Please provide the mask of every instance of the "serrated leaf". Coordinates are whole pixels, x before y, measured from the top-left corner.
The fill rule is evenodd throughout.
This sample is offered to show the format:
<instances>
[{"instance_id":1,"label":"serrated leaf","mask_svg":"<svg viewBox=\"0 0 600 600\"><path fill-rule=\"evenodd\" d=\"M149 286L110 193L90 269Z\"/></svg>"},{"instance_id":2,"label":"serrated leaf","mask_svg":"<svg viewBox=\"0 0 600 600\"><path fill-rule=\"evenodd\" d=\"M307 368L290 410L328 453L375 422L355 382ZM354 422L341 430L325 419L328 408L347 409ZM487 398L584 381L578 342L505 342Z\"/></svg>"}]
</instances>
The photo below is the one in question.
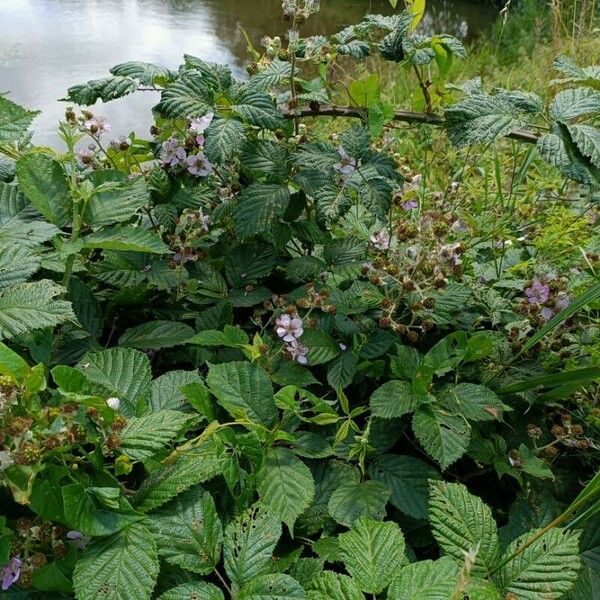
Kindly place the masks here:
<instances>
[{"instance_id":1,"label":"serrated leaf","mask_svg":"<svg viewBox=\"0 0 600 600\"><path fill-rule=\"evenodd\" d=\"M81 239L83 248L98 249L163 254L171 252L158 235L152 231L133 226L122 226L124 227L106 228L87 235Z\"/></svg>"},{"instance_id":2,"label":"serrated leaf","mask_svg":"<svg viewBox=\"0 0 600 600\"><path fill-rule=\"evenodd\" d=\"M567 531L555 528L549 530L501 568L498 578L504 590L515 595L521 600L558 600L574 586L581 563L578 544L579 532ZM533 530L515 540L506 550L505 557L511 556L524 544L540 533L541 530Z\"/></svg>"},{"instance_id":3,"label":"serrated leaf","mask_svg":"<svg viewBox=\"0 0 600 600\"><path fill-rule=\"evenodd\" d=\"M126 330L119 339L119 346L146 350L152 349L156 350L164 348L170 348L175 346L184 344L194 336L194 331L190 326L180 322L157 320L147 322Z\"/></svg>"},{"instance_id":4,"label":"serrated leaf","mask_svg":"<svg viewBox=\"0 0 600 600\"><path fill-rule=\"evenodd\" d=\"M451 557L460 565L464 562L465 554L476 552L476 556L472 570L473 574L485 576L489 575L499 556L499 541L497 528L489 507L479 498L469 493L464 485L456 483L432 482L429 514L434 536L445 554Z\"/></svg>"},{"instance_id":5,"label":"serrated leaf","mask_svg":"<svg viewBox=\"0 0 600 600\"><path fill-rule=\"evenodd\" d=\"M179 411L171 410L160 410L140 417L130 417L127 421L127 425L121 432L121 443L120 450L134 460L142 461L152 456L157 452L165 447L175 438L190 425L193 420L190 416Z\"/></svg>"},{"instance_id":6,"label":"serrated leaf","mask_svg":"<svg viewBox=\"0 0 600 600\"><path fill-rule=\"evenodd\" d=\"M11 338L18 335L47 327L53 327L63 322L76 320L70 302L56 298L64 293L65 289L48 279L29 283L21 283L3 291L0 297L0 339Z\"/></svg>"},{"instance_id":7,"label":"serrated leaf","mask_svg":"<svg viewBox=\"0 0 600 600\"><path fill-rule=\"evenodd\" d=\"M344 483L333 492L328 503L329 514L340 524L350 527L360 517L365 516L375 519L382 519L385 514L385 507L390 496L390 491L387 485L376 481L368 480L363 482L353 481Z\"/></svg>"},{"instance_id":8,"label":"serrated leaf","mask_svg":"<svg viewBox=\"0 0 600 600\"><path fill-rule=\"evenodd\" d=\"M209 365L207 383L211 391L221 405L235 418L246 418L267 426L272 426L277 418L277 410L273 398L273 388L268 374L260 366L246 362L230 362L228 363Z\"/></svg>"},{"instance_id":9,"label":"serrated leaf","mask_svg":"<svg viewBox=\"0 0 600 600\"><path fill-rule=\"evenodd\" d=\"M139 81L130 77L118 76L113 76L100 79L90 80L85 83L73 86L68 89L66 99L77 104L86 106L94 104L100 99L105 102L120 98L136 91L139 86Z\"/></svg>"},{"instance_id":10,"label":"serrated leaf","mask_svg":"<svg viewBox=\"0 0 600 600\"><path fill-rule=\"evenodd\" d=\"M429 485L430 480L440 478L437 470L423 461L411 456L403 456L391 454L385 454L376 458L374 462L369 466L369 472L373 480L382 482L391 489L391 503L404 513L416 519L426 519L428 511Z\"/></svg>"},{"instance_id":11,"label":"serrated leaf","mask_svg":"<svg viewBox=\"0 0 600 600\"><path fill-rule=\"evenodd\" d=\"M65 522L74 530L80 531L87 536L106 536L117 532L130 525L143 519L143 515L135 512L127 501L123 498L118 499L119 506L117 510L109 509L99 504L90 490L77 483L73 483L62 487L62 502L64 509Z\"/></svg>"},{"instance_id":12,"label":"serrated leaf","mask_svg":"<svg viewBox=\"0 0 600 600\"><path fill-rule=\"evenodd\" d=\"M225 600L222 591L212 584L204 581L185 583L169 590L158 597L158 600Z\"/></svg>"},{"instance_id":13,"label":"serrated leaf","mask_svg":"<svg viewBox=\"0 0 600 600\"><path fill-rule=\"evenodd\" d=\"M391 600L401 599L420 600L448 600L456 589L458 580L458 572L459 568L453 560L448 557L443 557L435 561L425 560L416 562L402 568L389 587L388 596Z\"/></svg>"},{"instance_id":14,"label":"serrated leaf","mask_svg":"<svg viewBox=\"0 0 600 600\"><path fill-rule=\"evenodd\" d=\"M448 136L455 145L462 146L488 142L527 125L515 102L511 98L501 94L491 95L479 93L467 97L455 104L448 107L445 113Z\"/></svg>"},{"instance_id":15,"label":"serrated leaf","mask_svg":"<svg viewBox=\"0 0 600 600\"><path fill-rule=\"evenodd\" d=\"M223 550L223 558L225 571L234 585L239 589L246 583L267 572L271 563L273 551L282 534L280 522L264 512L256 508L251 508L228 525L226 529Z\"/></svg>"},{"instance_id":16,"label":"serrated leaf","mask_svg":"<svg viewBox=\"0 0 600 600\"><path fill-rule=\"evenodd\" d=\"M291 77L292 67L290 61L283 61L276 57L249 80L248 87L254 90L261 91L267 91L276 86L278 86L285 82Z\"/></svg>"},{"instance_id":17,"label":"serrated leaf","mask_svg":"<svg viewBox=\"0 0 600 600\"><path fill-rule=\"evenodd\" d=\"M453 416L434 408L428 407L422 407L413 415L412 424L413 432L427 453L444 469L451 465L465 453L470 443L470 428L461 416Z\"/></svg>"},{"instance_id":18,"label":"serrated leaf","mask_svg":"<svg viewBox=\"0 0 600 600\"><path fill-rule=\"evenodd\" d=\"M439 403L452 413L460 414L466 419L473 421L480 421L501 420L502 418L504 407L502 402L494 392L485 386L468 383L463 383L446 387L438 396Z\"/></svg>"},{"instance_id":19,"label":"serrated leaf","mask_svg":"<svg viewBox=\"0 0 600 600\"><path fill-rule=\"evenodd\" d=\"M150 600L159 569L156 547L147 528L138 522L115 534L93 541L86 549L76 564L73 580L74 587L78 600L96 600L100 597L106 600Z\"/></svg>"},{"instance_id":20,"label":"serrated leaf","mask_svg":"<svg viewBox=\"0 0 600 600\"><path fill-rule=\"evenodd\" d=\"M574 124L567 127L573 141L581 153L588 158L596 168L600 168L600 130L591 126L583 124Z\"/></svg>"},{"instance_id":21,"label":"serrated leaf","mask_svg":"<svg viewBox=\"0 0 600 600\"><path fill-rule=\"evenodd\" d=\"M578 88L563 90L556 95L549 107L550 114L556 121L567 121L575 118L600 112L600 92L587 88Z\"/></svg>"},{"instance_id":22,"label":"serrated leaf","mask_svg":"<svg viewBox=\"0 0 600 600\"><path fill-rule=\"evenodd\" d=\"M201 379L197 371L187 371L178 370L165 373L152 382L150 401L151 410L171 409L179 411L186 406L186 398L182 391L182 388L192 383L200 383Z\"/></svg>"},{"instance_id":23,"label":"serrated leaf","mask_svg":"<svg viewBox=\"0 0 600 600\"><path fill-rule=\"evenodd\" d=\"M300 600L305 598L305 594L304 590L297 581L288 575L282 574L269 574L258 576L247 583L241 590L239 594L239 600Z\"/></svg>"},{"instance_id":24,"label":"serrated leaf","mask_svg":"<svg viewBox=\"0 0 600 600\"><path fill-rule=\"evenodd\" d=\"M271 97L265 93L246 88L238 94L230 108L233 113L249 124L260 128L271 129L276 129L283 125L283 118L281 113L275 105Z\"/></svg>"},{"instance_id":25,"label":"serrated leaf","mask_svg":"<svg viewBox=\"0 0 600 600\"><path fill-rule=\"evenodd\" d=\"M149 516L148 526L157 545L159 556L168 563L202 575L211 573L220 559L223 530L212 496L198 486L195 487L182 494Z\"/></svg>"},{"instance_id":26,"label":"serrated leaf","mask_svg":"<svg viewBox=\"0 0 600 600\"><path fill-rule=\"evenodd\" d=\"M173 72L167 68L147 62L137 61L130 61L113 66L110 70L110 73L115 76L130 77L138 80L142 85L153 85L156 80L166 81L173 77Z\"/></svg>"},{"instance_id":27,"label":"serrated leaf","mask_svg":"<svg viewBox=\"0 0 600 600\"><path fill-rule=\"evenodd\" d=\"M302 336L301 342L309 348L309 352L308 356L310 365L316 365L328 362L340 354L340 350L339 346L329 334L320 329L306 329Z\"/></svg>"},{"instance_id":28,"label":"serrated leaf","mask_svg":"<svg viewBox=\"0 0 600 600\"><path fill-rule=\"evenodd\" d=\"M176 118L196 117L207 113L212 109L213 101L213 93L210 87L200 73L187 72L165 88L161 94L161 100L156 109L167 117Z\"/></svg>"},{"instance_id":29,"label":"serrated leaf","mask_svg":"<svg viewBox=\"0 0 600 600\"><path fill-rule=\"evenodd\" d=\"M257 477L258 491L263 505L275 516L287 524L288 528L292 531L297 518L310 504L314 497L315 489L313 478L309 469L291 450L281 447L273 447L268 450Z\"/></svg>"},{"instance_id":30,"label":"serrated leaf","mask_svg":"<svg viewBox=\"0 0 600 600\"><path fill-rule=\"evenodd\" d=\"M224 456L211 439L197 446L180 452L156 468L144 482L134 498L136 506L140 511L145 512L158 508L179 494L195 485L212 479L222 471Z\"/></svg>"},{"instance_id":31,"label":"serrated leaf","mask_svg":"<svg viewBox=\"0 0 600 600\"><path fill-rule=\"evenodd\" d=\"M237 232L242 236L246 237L261 233L266 233L283 217L290 200L290 194L287 187L275 184L253 183L242 191L235 208L234 217Z\"/></svg>"},{"instance_id":32,"label":"serrated leaf","mask_svg":"<svg viewBox=\"0 0 600 600\"><path fill-rule=\"evenodd\" d=\"M349 386L352 382L357 370L358 358L353 352L348 351L343 353L330 363L327 373L327 380L330 386L335 389L343 389Z\"/></svg>"},{"instance_id":33,"label":"serrated leaf","mask_svg":"<svg viewBox=\"0 0 600 600\"><path fill-rule=\"evenodd\" d=\"M103 226L126 221L133 217L140 208L149 204L150 198L144 178L140 177L130 184L121 184L113 188L95 193L85 206L84 217L85 222L94 226Z\"/></svg>"},{"instance_id":34,"label":"serrated leaf","mask_svg":"<svg viewBox=\"0 0 600 600\"><path fill-rule=\"evenodd\" d=\"M418 404L417 398L413 392L411 386L408 382L392 380L385 383L373 392L370 401L371 412L375 416L386 419L397 418L415 410Z\"/></svg>"},{"instance_id":35,"label":"serrated leaf","mask_svg":"<svg viewBox=\"0 0 600 600\"><path fill-rule=\"evenodd\" d=\"M206 131L204 149L207 156L213 162L224 162L233 155L239 152L246 138L246 132L243 124L235 119L218 119L213 121Z\"/></svg>"},{"instance_id":36,"label":"serrated leaf","mask_svg":"<svg viewBox=\"0 0 600 600\"><path fill-rule=\"evenodd\" d=\"M136 350L123 348L113 348L108 350L87 354L77 367L85 376L87 380L99 386L112 396L120 399L122 412L127 416L136 416L138 404L141 400L147 401L149 397L151 376L149 359L146 355Z\"/></svg>"},{"instance_id":37,"label":"serrated leaf","mask_svg":"<svg viewBox=\"0 0 600 600\"><path fill-rule=\"evenodd\" d=\"M323 571L315 577L311 578L307 587L311 590L315 590L314 600L365 600L365 597L357 583L349 576L331 571ZM312 600L313 596L309 596Z\"/></svg>"},{"instance_id":38,"label":"serrated leaf","mask_svg":"<svg viewBox=\"0 0 600 600\"><path fill-rule=\"evenodd\" d=\"M23 155L19 159L16 164L19 187L35 208L49 221L60 228L70 222L72 207L69 186L63 168L59 162L48 155L36 152Z\"/></svg>"},{"instance_id":39,"label":"serrated leaf","mask_svg":"<svg viewBox=\"0 0 600 600\"><path fill-rule=\"evenodd\" d=\"M38 271L41 265L41 257L37 255L25 245L13 245L5 247L0 246L0 290L11 287L18 284L26 282L32 275Z\"/></svg>"},{"instance_id":40,"label":"serrated leaf","mask_svg":"<svg viewBox=\"0 0 600 600\"><path fill-rule=\"evenodd\" d=\"M404 536L396 523L392 522L379 522L366 517L361 517L352 526L351 531L340 534L339 539L343 562L346 568L363 591L373 594L378 594L390 584L399 566L406 561Z\"/></svg>"},{"instance_id":41,"label":"serrated leaf","mask_svg":"<svg viewBox=\"0 0 600 600\"><path fill-rule=\"evenodd\" d=\"M30 126L33 120L39 114L39 111L30 111L13 102L0 94L0 142L15 142L21 139Z\"/></svg>"}]
</instances>

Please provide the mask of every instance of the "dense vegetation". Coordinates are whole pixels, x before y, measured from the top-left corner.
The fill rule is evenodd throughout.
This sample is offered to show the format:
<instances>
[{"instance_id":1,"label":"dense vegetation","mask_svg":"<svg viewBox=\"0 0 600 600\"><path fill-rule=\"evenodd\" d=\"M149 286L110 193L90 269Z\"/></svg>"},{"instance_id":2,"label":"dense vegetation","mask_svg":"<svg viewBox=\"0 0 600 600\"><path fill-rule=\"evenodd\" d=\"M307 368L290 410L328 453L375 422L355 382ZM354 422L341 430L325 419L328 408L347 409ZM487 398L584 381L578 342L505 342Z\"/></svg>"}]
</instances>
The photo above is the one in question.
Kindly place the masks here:
<instances>
[{"instance_id":1,"label":"dense vegetation","mask_svg":"<svg viewBox=\"0 0 600 600\"><path fill-rule=\"evenodd\" d=\"M292 600L513 600L592 599L600 596L600 475L596 475L600 436L600 373L598 192L600 177L600 70L559 54L548 90L487 89L478 78L448 83L466 49L451 35L420 35L421 1L390 17L374 15L330 37L301 38L300 25L318 10L318 0L284 0L284 17L290 24L289 43L264 37L261 52L251 46L250 79L236 82L228 69L187 55L178 71L136 61L115 66L107 77L71 87L60 132L66 151L33 146L29 129L36 114L0 95L0 343L0 580L4 598L147 600ZM88 107L133 93L160 93L150 140L136 135L110 140L110 124ZM383 77L413 82L405 111L392 103Z\"/></svg>"}]
</instances>

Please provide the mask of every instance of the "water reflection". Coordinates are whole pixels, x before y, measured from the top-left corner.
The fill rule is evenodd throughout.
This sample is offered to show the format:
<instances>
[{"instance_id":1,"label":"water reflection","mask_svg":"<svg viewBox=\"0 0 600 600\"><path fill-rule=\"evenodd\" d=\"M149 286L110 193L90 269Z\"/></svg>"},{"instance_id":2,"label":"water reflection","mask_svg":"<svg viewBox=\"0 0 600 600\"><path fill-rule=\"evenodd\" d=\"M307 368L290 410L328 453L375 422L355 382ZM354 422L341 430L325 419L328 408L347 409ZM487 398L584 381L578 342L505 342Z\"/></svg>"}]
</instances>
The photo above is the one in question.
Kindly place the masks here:
<instances>
[{"instance_id":1,"label":"water reflection","mask_svg":"<svg viewBox=\"0 0 600 600\"><path fill-rule=\"evenodd\" d=\"M212 61L228 63L238 76L243 76L247 58L246 43L240 27L244 28L256 45L263 34L283 34L285 30L279 18L279 0L0 0L0 24L3 34L0 40L0 91L10 91L13 100L44 111L34 125L38 143L56 143L55 128L64 111L64 104L57 101L70 85L105 75L109 66L129 60L143 60L175 67L184 52ZM468 0L430 0L424 24L428 29L443 30L468 39L489 23L494 9ZM329 33L357 21L366 11L388 13L392 11L387 0L323 0L321 12L306 25L305 33ZM110 119L117 134L149 125L148 111L157 98L141 94L94 109Z\"/></svg>"}]
</instances>

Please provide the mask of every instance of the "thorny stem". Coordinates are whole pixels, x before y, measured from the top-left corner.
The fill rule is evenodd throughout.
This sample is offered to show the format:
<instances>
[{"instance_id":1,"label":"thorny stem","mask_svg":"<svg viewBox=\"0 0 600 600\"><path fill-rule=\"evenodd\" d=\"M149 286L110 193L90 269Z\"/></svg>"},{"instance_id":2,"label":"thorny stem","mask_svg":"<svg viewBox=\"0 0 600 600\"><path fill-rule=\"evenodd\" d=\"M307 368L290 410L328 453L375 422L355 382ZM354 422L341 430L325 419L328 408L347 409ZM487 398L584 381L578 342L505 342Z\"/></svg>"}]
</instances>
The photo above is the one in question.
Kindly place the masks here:
<instances>
[{"instance_id":1,"label":"thorny stem","mask_svg":"<svg viewBox=\"0 0 600 600\"><path fill-rule=\"evenodd\" d=\"M426 83L423 79L420 71L419 70L418 66L413 64L413 69L417 77L419 84L423 94L426 106L425 109L426 114L431 112L432 105L431 98L428 87Z\"/></svg>"}]
</instances>

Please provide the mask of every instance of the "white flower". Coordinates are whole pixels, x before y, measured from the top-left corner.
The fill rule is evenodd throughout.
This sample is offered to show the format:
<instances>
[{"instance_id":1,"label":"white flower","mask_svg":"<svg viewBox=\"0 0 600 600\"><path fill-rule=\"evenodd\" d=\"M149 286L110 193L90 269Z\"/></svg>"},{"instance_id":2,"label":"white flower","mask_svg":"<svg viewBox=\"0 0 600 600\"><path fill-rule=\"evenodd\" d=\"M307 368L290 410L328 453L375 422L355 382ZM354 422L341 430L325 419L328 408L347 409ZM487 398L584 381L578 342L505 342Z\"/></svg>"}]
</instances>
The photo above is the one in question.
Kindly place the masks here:
<instances>
[{"instance_id":1,"label":"white flower","mask_svg":"<svg viewBox=\"0 0 600 600\"><path fill-rule=\"evenodd\" d=\"M104 133L110 132L112 128L110 124L106 120L104 117L92 117L85 122L85 127L87 131L94 135L100 136Z\"/></svg>"},{"instance_id":2,"label":"white flower","mask_svg":"<svg viewBox=\"0 0 600 600\"><path fill-rule=\"evenodd\" d=\"M282 316L276 319L276 331L279 337L288 342L293 342L303 334L302 320L300 318L287 314L283 314Z\"/></svg>"},{"instance_id":3,"label":"white flower","mask_svg":"<svg viewBox=\"0 0 600 600\"><path fill-rule=\"evenodd\" d=\"M211 123L214 117L214 112L210 112L205 115L199 118L193 118L189 126L189 130L193 133L200 134L204 133Z\"/></svg>"},{"instance_id":4,"label":"white flower","mask_svg":"<svg viewBox=\"0 0 600 600\"><path fill-rule=\"evenodd\" d=\"M341 161L332 166L334 170L343 175L349 175L356 171L358 166L358 162L354 158L350 156L342 146L338 146L338 153Z\"/></svg>"},{"instance_id":5,"label":"white flower","mask_svg":"<svg viewBox=\"0 0 600 600\"><path fill-rule=\"evenodd\" d=\"M120 402L119 398L113 397L106 399L106 405L110 408L115 411L119 410L120 406Z\"/></svg>"},{"instance_id":6,"label":"white flower","mask_svg":"<svg viewBox=\"0 0 600 600\"><path fill-rule=\"evenodd\" d=\"M382 231L376 232L370 236L370 240L373 245L378 249L382 251L387 250L390 245L390 237L389 233L385 230L380 230Z\"/></svg>"},{"instance_id":7,"label":"white flower","mask_svg":"<svg viewBox=\"0 0 600 600\"><path fill-rule=\"evenodd\" d=\"M296 361L300 364L307 364L308 360L307 355L309 351L309 348L301 343L294 339L289 344L286 349L292 359Z\"/></svg>"},{"instance_id":8,"label":"white flower","mask_svg":"<svg viewBox=\"0 0 600 600\"><path fill-rule=\"evenodd\" d=\"M9 452L5 451L0 451L0 471L1 471L13 465L14 461Z\"/></svg>"}]
</instances>

